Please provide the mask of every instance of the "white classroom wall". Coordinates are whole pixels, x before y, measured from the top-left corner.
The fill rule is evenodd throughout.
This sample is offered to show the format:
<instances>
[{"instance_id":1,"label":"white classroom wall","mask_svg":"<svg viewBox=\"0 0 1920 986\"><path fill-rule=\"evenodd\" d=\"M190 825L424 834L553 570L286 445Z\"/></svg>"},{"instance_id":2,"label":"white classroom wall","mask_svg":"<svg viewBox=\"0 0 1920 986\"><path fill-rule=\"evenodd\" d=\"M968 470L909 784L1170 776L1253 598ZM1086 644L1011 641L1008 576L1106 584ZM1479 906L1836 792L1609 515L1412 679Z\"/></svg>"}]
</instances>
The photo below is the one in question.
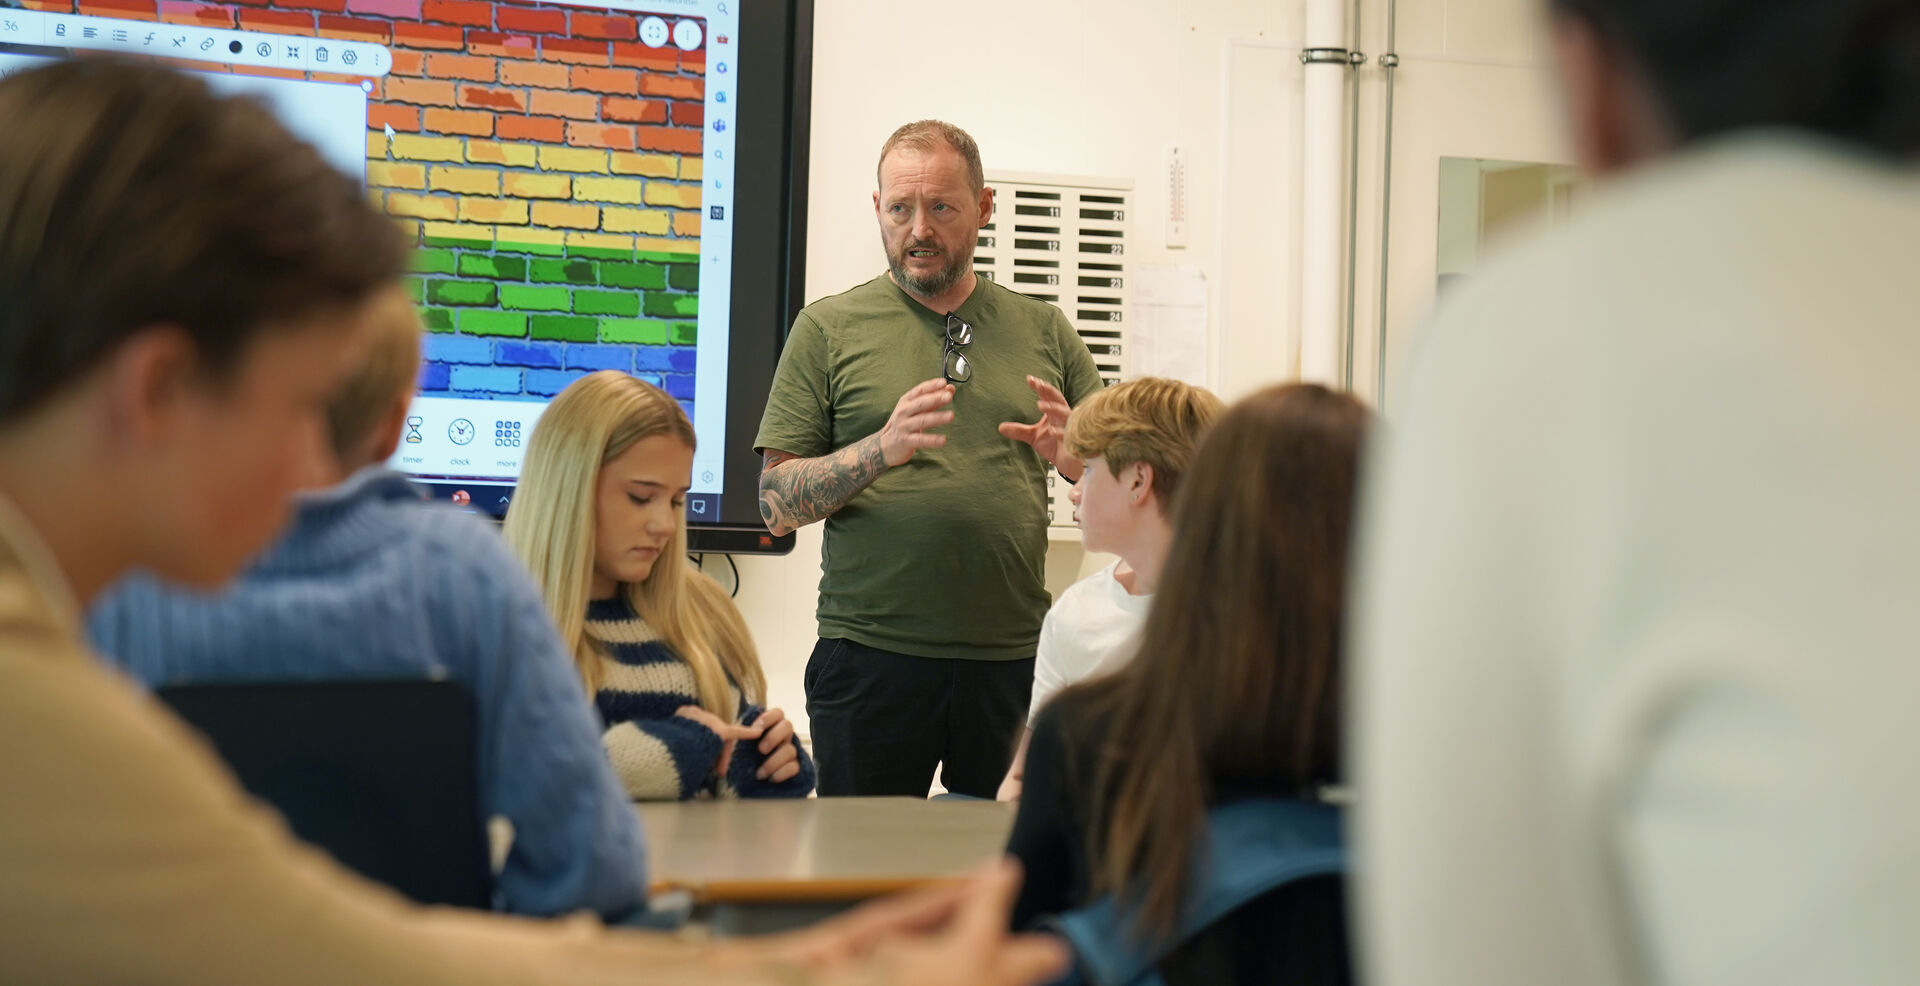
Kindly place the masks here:
<instances>
[{"instance_id":1,"label":"white classroom wall","mask_svg":"<svg viewBox=\"0 0 1920 986\"><path fill-rule=\"evenodd\" d=\"M1293 374L1299 334L1292 289L1297 283L1299 41L1303 0L1200 0L1185 5L1128 0L980 0L964 5L912 5L883 0L816 0L806 296L810 301L852 287L885 269L870 201L878 146L899 123L926 117L945 118L974 134L988 169L1129 178L1136 182L1130 264L1197 266L1208 281L1212 387L1230 399ZM1433 294L1439 156L1462 156L1564 162L1534 0L1400 0L1396 48L1401 56L1395 108L1388 396L1417 338L1417 322ZM813 642L821 527L802 529L794 553L778 558L739 556L739 603L762 653L774 705L784 707L806 733L802 673ZM1356 390L1372 396L1377 324L1381 107L1380 73L1371 62L1360 74L1362 161ZM1187 159L1188 247L1173 250L1163 244L1164 154L1175 143ZM1048 584L1055 592L1103 560L1086 557L1076 543L1054 543L1048 562ZM1362 0L1360 50L1377 57L1385 38L1385 0Z\"/></svg>"}]
</instances>

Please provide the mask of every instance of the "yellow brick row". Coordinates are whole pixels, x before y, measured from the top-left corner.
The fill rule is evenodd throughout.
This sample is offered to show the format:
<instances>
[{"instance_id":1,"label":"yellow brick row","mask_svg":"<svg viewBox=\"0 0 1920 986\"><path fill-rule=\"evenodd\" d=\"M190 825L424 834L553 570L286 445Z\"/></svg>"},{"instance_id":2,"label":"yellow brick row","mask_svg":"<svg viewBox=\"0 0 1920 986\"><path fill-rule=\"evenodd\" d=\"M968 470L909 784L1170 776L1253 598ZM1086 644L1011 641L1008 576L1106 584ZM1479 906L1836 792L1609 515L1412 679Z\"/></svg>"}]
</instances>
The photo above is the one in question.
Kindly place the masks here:
<instances>
[{"instance_id":1,"label":"yellow brick row","mask_svg":"<svg viewBox=\"0 0 1920 986\"><path fill-rule=\"evenodd\" d=\"M533 199L563 199L572 198L572 179L564 175L509 173L503 176L503 186L505 194L515 197Z\"/></svg>"},{"instance_id":2,"label":"yellow brick row","mask_svg":"<svg viewBox=\"0 0 1920 986\"><path fill-rule=\"evenodd\" d=\"M526 225L529 220L529 204L524 200L474 197L461 197L459 215L463 221L512 225Z\"/></svg>"},{"instance_id":3,"label":"yellow brick row","mask_svg":"<svg viewBox=\"0 0 1920 986\"><path fill-rule=\"evenodd\" d=\"M673 230L678 236L695 237L699 235L701 227L701 215L696 212L677 212L673 214Z\"/></svg>"},{"instance_id":4,"label":"yellow brick row","mask_svg":"<svg viewBox=\"0 0 1920 986\"><path fill-rule=\"evenodd\" d=\"M573 197L577 200L618 203L637 205L641 203L643 184L639 179L583 177L573 181Z\"/></svg>"},{"instance_id":5,"label":"yellow brick row","mask_svg":"<svg viewBox=\"0 0 1920 986\"><path fill-rule=\"evenodd\" d=\"M674 208L698 209L701 205L702 189L697 185L679 185L656 181L647 183L644 200L646 204Z\"/></svg>"},{"instance_id":6,"label":"yellow brick row","mask_svg":"<svg viewBox=\"0 0 1920 986\"><path fill-rule=\"evenodd\" d=\"M375 187L421 190L426 189L426 169L424 165L395 163L383 161L369 161L367 165L367 177L369 185Z\"/></svg>"},{"instance_id":7,"label":"yellow brick row","mask_svg":"<svg viewBox=\"0 0 1920 986\"><path fill-rule=\"evenodd\" d=\"M566 234L566 242L568 246L575 247L609 249L629 251L635 248L635 237L593 232L571 231Z\"/></svg>"},{"instance_id":8,"label":"yellow brick row","mask_svg":"<svg viewBox=\"0 0 1920 986\"><path fill-rule=\"evenodd\" d=\"M670 214L662 211L607 207L602 210L602 227L609 231L664 235L670 230Z\"/></svg>"},{"instance_id":9,"label":"yellow brick row","mask_svg":"<svg viewBox=\"0 0 1920 986\"><path fill-rule=\"evenodd\" d=\"M566 243L567 233L562 230L533 227L514 228L503 234L499 245L504 248L512 246L562 246Z\"/></svg>"},{"instance_id":10,"label":"yellow brick row","mask_svg":"<svg viewBox=\"0 0 1920 986\"><path fill-rule=\"evenodd\" d=\"M697 255L701 246L697 239L678 239L641 236L636 238L635 246L639 251L673 253Z\"/></svg>"},{"instance_id":11,"label":"yellow brick row","mask_svg":"<svg viewBox=\"0 0 1920 986\"><path fill-rule=\"evenodd\" d=\"M611 171L616 174L672 179L678 177L683 166L678 158L668 155L616 152L611 155ZM697 159L688 159L697 163Z\"/></svg>"},{"instance_id":12,"label":"yellow brick row","mask_svg":"<svg viewBox=\"0 0 1920 986\"><path fill-rule=\"evenodd\" d=\"M390 215L431 220L454 220L458 218L458 201L450 197L432 197L396 191L387 193L385 208Z\"/></svg>"},{"instance_id":13,"label":"yellow brick row","mask_svg":"<svg viewBox=\"0 0 1920 986\"><path fill-rule=\"evenodd\" d=\"M680 178L685 180L700 181L703 177L703 159L697 156L690 156L680 160Z\"/></svg>"},{"instance_id":14,"label":"yellow brick row","mask_svg":"<svg viewBox=\"0 0 1920 986\"><path fill-rule=\"evenodd\" d=\"M460 162L464 160L463 139L455 137L433 137L409 134L397 134L391 140L389 150L392 157L405 160L448 162Z\"/></svg>"},{"instance_id":15,"label":"yellow brick row","mask_svg":"<svg viewBox=\"0 0 1920 986\"><path fill-rule=\"evenodd\" d=\"M524 144L510 144L492 141L470 140L467 146L467 160L472 163L480 163L530 168L536 165L537 155L535 146Z\"/></svg>"},{"instance_id":16,"label":"yellow brick row","mask_svg":"<svg viewBox=\"0 0 1920 986\"><path fill-rule=\"evenodd\" d=\"M500 172L490 169L438 166L430 169L428 173L430 187L435 191L474 195L496 196L500 194Z\"/></svg>"},{"instance_id":17,"label":"yellow brick row","mask_svg":"<svg viewBox=\"0 0 1920 986\"><path fill-rule=\"evenodd\" d=\"M494 243L495 231L493 226L465 223L435 222L425 222L424 227L424 235L431 239L448 239L465 241L477 246L490 246ZM515 237L519 239L524 231L515 230Z\"/></svg>"},{"instance_id":18,"label":"yellow brick row","mask_svg":"<svg viewBox=\"0 0 1920 986\"><path fill-rule=\"evenodd\" d=\"M608 152L603 150L542 146L538 153L540 167L546 170L605 174L609 172Z\"/></svg>"},{"instance_id":19,"label":"yellow brick row","mask_svg":"<svg viewBox=\"0 0 1920 986\"><path fill-rule=\"evenodd\" d=\"M532 203L531 216L534 225L548 227L562 227L576 229L590 230L599 228L599 209L594 206L561 202L537 201Z\"/></svg>"}]
</instances>

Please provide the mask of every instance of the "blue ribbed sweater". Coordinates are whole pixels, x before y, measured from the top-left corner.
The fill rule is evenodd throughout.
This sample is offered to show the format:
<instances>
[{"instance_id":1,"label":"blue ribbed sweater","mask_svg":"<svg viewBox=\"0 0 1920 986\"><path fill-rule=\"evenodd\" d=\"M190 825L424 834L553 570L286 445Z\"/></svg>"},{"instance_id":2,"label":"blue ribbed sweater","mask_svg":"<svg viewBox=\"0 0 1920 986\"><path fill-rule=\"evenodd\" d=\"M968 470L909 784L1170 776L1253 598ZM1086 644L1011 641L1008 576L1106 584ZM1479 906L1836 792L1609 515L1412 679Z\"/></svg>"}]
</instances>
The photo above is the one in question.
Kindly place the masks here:
<instances>
[{"instance_id":1,"label":"blue ribbed sweater","mask_svg":"<svg viewBox=\"0 0 1920 986\"><path fill-rule=\"evenodd\" d=\"M618 919L646 905L645 851L638 821L598 742L598 728L570 656L554 630L539 591L493 527L476 517L426 501L401 475L374 467L331 490L301 497L293 529L233 585L213 596L168 588L147 577L131 577L103 596L90 613L89 634L106 657L148 686L172 682L234 680L312 680L408 676L449 678L467 686L476 701L480 811L509 818L516 833L497 886L504 910L549 916L585 908Z\"/></svg>"},{"instance_id":2,"label":"blue ribbed sweater","mask_svg":"<svg viewBox=\"0 0 1920 986\"><path fill-rule=\"evenodd\" d=\"M638 616L622 594L612 599L590 601L585 631L602 649L602 682L594 698L606 727L602 737L607 753L630 797L648 800L682 800L698 797L804 797L814 789L815 771L811 758L795 738L801 772L783 783L772 783L753 776L766 759L755 742L741 741L736 747L725 779L713 774L723 746L719 735L697 721L674 714L682 706L699 704L692 669ZM742 698L737 686L730 689L738 710L736 722L750 726L764 710Z\"/></svg>"}]
</instances>

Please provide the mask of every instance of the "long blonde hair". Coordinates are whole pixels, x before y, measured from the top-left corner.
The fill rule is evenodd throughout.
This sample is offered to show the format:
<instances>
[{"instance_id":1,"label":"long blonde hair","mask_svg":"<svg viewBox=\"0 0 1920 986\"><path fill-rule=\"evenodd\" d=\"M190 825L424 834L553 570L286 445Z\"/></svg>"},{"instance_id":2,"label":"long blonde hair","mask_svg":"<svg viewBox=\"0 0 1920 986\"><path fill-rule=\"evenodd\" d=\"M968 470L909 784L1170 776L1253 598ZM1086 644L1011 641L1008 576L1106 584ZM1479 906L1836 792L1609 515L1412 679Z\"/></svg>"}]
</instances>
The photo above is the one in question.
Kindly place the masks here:
<instances>
[{"instance_id":1,"label":"long blonde hair","mask_svg":"<svg viewBox=\"0 0 1920 986\"><path fill-rule=\"evenodd\" d=\"M591 696L599 689L603 652L584 630L594 559L595 490L602 466L642 439L666 433L695 448L695 433L680 405L660 389L624 373L610 370L588 374L565 389L542 414L529 440L520 480L503 527L507 542L530 569ZM764 704L765 680L753 643L740 613L719 585L687 562L685 520L681 514L673 536L644 581L620 586L637 615L692 669L700 706L727 722L738 714L729 694L729 676L749 702Z\"/></svg>"}]
</instances>

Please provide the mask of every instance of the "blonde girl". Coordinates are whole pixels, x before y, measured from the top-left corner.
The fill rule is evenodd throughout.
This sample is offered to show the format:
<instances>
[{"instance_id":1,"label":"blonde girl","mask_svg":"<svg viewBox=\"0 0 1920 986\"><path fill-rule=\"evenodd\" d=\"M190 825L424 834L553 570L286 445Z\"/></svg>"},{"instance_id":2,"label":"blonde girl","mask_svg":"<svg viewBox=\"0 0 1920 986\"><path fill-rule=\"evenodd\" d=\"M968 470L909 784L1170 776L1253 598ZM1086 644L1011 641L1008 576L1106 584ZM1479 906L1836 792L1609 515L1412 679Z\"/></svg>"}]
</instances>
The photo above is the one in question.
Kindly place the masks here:
<instances>
[{"instance_id":1,"label":"blonde girl","mask_svg":"<svg viewBox=\"0 0 1920 986\"><path fill-rule=\"evenodd\" d=\"M680 404L658 388L619 371L600 371L572 383L546 409L529 440L520 482L505 523L505 537L535 578L604 723L603 745L632 798L652 800L686 799L700 796L799 797L812 791L815 771L781 709L763 709L766 682L744 621L724 591L687 561L684 510L697 438Z\"/></svg>"}]
</instances>

